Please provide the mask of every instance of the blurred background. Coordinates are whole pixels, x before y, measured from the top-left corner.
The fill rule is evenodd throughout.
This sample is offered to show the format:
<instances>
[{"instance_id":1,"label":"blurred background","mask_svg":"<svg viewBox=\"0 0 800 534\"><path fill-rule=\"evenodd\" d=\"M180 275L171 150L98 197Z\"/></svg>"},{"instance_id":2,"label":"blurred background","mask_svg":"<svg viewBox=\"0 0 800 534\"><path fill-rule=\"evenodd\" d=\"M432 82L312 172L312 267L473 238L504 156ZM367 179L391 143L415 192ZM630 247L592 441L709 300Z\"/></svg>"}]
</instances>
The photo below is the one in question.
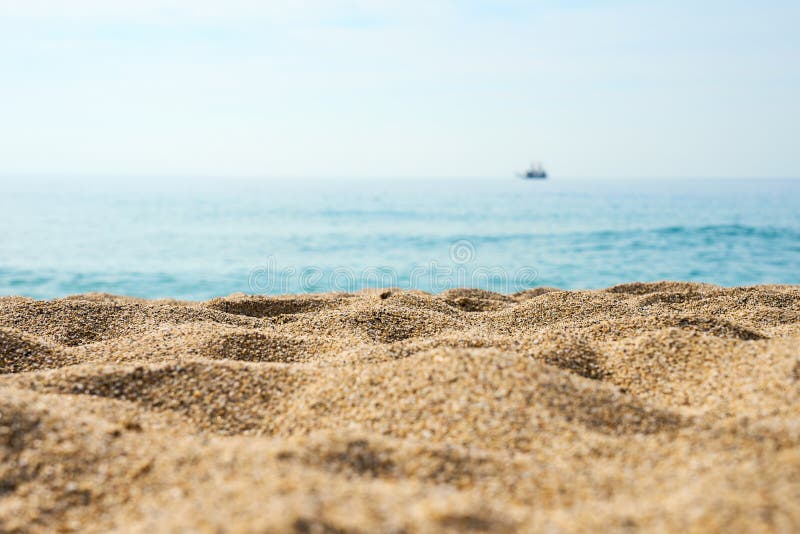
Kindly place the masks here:
<instances>
[{"instance_id":1,"label":"blurred background","mask_svg":"<svg viewBox=\"0 0 800 534\"><path fill-rule=\"evenodd\" d=\"M88 291L198 299L235 292L320 291L392 284L430 290L465 284L511 292L538 284L587 289L635 280L697 280L723 284L800 283L800 191L798 185L800 122L800 5L790 1L630 2L480 1L229 1L144 0L136 3L30 1L0 4L0 293L47 298ZM515 176L534 160L543 162L550 178L528 182ZM453 245L469 242L469 258L453 259ZM444 281L414 273L445 270ZM364 273L385 273L378 282Z\"/></svg>"},{"instance_id":2,"label":"blurred background","mask_svg":"<svg viewBox=\"0 0 800 534\"><path fill-rule=\"evenodd\" d=\"M137 296L200 299L237 292L274 293L359 289L363 287L394 286L434 291L466 285L510 293L541 284L565 288L596 288L629 281L692 280L728 285L800 282L800 180L758 179L565 179L531 180L502 176L490 179L424 179L168 180L161 183L71 181L67 183L29 182L0 199L2 247L0 293L46 298L96 290Z\"/></svg>"}]
</instances>

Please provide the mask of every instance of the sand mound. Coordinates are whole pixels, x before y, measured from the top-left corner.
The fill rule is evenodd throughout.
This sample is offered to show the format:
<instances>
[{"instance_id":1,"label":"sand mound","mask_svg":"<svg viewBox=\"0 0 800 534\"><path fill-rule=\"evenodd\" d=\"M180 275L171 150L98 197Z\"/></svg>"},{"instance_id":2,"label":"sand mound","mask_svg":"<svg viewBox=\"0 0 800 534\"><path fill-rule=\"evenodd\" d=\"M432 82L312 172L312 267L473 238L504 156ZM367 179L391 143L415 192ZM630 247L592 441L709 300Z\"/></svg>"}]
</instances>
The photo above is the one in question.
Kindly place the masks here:
<instances>
[{"instance_id":1,"label":"sand mound","mask_svg":"<svg viewBox=\"0 0 800 534\"><path fill-rule=\"evenodd\" d=\"M45 342L31 335L26 334L11 328L0 327L0 373L15 373L43 369L63 367L76 361L56 346Z\"/></svg>"},{"instance_id":2,"label":"sand mound","mask_svg":"<svg viewBox=\"0 0 800 534\"><path fill-rule=\"evenodd\" d=\"M159 531L372 532L620 530L797 530L800 522L800 288L785 286L725 288L698 283L627 284L600 291L569 292L543 288L508 296L481 290L453 290L437 295L391 289L347 294L270 297L236 295L203 303L144 300L95 293L46 302L9 296L0 300L0 531Z\"/></svg>"},{"instance_id":3,"label":"sand mound","mask_svg":"<svg viewBox=\"0 0 800 534\"><path fill-rule=\"evenodd\" d=\"M447 303L464 311L486 311L490 310L501 309L514 302L514 298L494 292L477 289L452 289L442 293L440 297L444 299Z\"/></svg>"},{"instance_id":4,"label":"sand mound","mask_svg":"<svg viewBox=\"0 0 800 534\"><path fill-rule=\"evenodd\" d=\"M8 325L61 345L73 346L145 332L164 324L179 324L204 321L243 326L260 325L256 320L243 318L192 305L179 305L171 303L143 303L138 299L128 299L124 297L96 299L78 297L49 301L0 301L0 325Z\"/></svg>"},{"instance_id":5,"label":"sand mound","mask_svg":"<svg viewBox=\"0 0 800 534\"><path fill-rule=\"evenodd\" d=\"M336 306L351 295L341 294L331 294L315 296L277 296L273 297L267 296L250 296L242 294L233 296L213 299L205 304L205 307L229 313L254 317L271 317L290 314L304 313Z\"/></svg>"}]
</instances>

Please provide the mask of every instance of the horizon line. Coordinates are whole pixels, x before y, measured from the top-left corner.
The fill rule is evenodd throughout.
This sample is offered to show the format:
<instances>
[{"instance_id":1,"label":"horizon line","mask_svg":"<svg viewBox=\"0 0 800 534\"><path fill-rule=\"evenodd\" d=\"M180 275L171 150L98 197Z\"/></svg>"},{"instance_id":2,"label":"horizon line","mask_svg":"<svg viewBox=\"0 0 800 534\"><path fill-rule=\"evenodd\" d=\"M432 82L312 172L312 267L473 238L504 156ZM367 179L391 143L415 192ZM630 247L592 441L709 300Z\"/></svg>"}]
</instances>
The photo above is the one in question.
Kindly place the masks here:
<instances>
[{"instance_id":1,"label":"horizon line","mask_svg":"<svg viewBox=\"0 0 800 534\"><path fill-rule=\"evenodd\" d=\"M289 174L262 174L172 173L132 173L110 172L0 172L0 179L9 178L73 178L96 179L213 179L260 180L305 179L311 180L366 179L391 180L408 179L464 180L512 178L523 179L514 173L487 175L377 175L363 174L341 175ZM759 176L737 175L629 175L555 175L550 173L545 181L557 179L575 180L604 179L670 180L687 179L758 180L762 179L793 180L800 179L800 175L775 175Z\"/></svg>"}]
</instances>

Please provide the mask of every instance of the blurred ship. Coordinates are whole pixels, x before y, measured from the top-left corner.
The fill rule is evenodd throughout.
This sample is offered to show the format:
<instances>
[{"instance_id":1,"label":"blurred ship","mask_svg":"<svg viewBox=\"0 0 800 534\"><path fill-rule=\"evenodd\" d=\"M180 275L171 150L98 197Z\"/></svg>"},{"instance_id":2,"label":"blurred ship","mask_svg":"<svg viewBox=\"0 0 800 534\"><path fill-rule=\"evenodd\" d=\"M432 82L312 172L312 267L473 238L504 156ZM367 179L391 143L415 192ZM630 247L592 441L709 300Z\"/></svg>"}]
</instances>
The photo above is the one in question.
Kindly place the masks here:
<instances>
[{"instance_id":1,"label":"blurred ship","mask_svg":"<svg viewBox=\"0 0 800 534\"><path fill-rule=\"evenodd\" d=\"M519 174L520 177L527 179L543 179L547 178L547 173L544 169L541 163L535 161L531 166L524 174Z\"/></svg>"}]
</instances>

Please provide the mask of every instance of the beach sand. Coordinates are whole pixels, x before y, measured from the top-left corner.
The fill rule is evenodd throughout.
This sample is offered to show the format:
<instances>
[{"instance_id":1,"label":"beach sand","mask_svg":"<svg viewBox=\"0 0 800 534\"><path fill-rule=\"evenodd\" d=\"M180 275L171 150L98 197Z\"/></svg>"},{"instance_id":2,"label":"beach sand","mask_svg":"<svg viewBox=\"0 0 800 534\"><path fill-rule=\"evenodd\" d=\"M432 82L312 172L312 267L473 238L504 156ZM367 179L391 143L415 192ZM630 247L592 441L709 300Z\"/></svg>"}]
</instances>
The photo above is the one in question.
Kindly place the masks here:
<instances>
[{"instance_id":1,"label":"beach sand","mask_svg":"<svg viewBox=\"0 0 800 534\"><path fill-rule=\"evenodd\" d=\"M664 282L627 284L597 291L562 291L544 288L507 296L478 290L453 290L437 295L400 290L276 297L235 295L200 303L148 300L93 294L48 301L0 297L0 531L261 532L365 532L666 530L671 531L773 530L787 532L800 530L800 286L766 286L739 288Z\"/></svg>"}]
</instances>

